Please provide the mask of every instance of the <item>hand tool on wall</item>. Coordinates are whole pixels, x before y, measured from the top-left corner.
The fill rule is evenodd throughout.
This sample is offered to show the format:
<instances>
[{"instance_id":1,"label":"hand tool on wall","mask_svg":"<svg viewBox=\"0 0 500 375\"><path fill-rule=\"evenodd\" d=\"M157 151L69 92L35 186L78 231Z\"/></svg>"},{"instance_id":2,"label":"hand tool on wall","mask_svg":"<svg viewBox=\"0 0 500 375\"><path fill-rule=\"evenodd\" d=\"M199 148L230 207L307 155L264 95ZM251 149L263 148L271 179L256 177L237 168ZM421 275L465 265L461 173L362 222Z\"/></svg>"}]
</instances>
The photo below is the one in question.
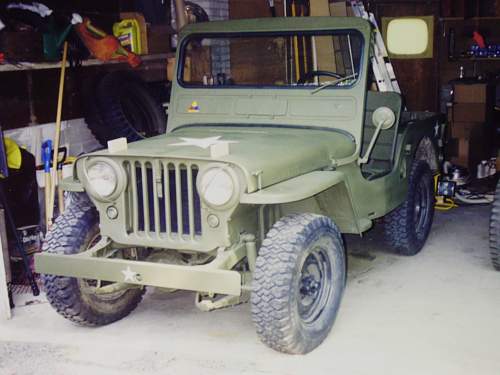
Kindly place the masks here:
<instances>
[{"instance_id":1,"label":"hand tool on wall","mask_svg":"<svg viewBox=\"0 0 500 375\"><path fill-rule=\"evenodd\" d=\"M61 181L63 177L62 172L63 165L67 157L67 148L65 147L60 147L58 150L58 154L57 159L58 157L57 170L57 177L59 182ZM59 183L58 186L58 202L59 214L62 214L64 211L64 199L63 188L62 190Z\"/></svg>"},{"instance_id":2,"label":"hand tool on wall","mask_svg":"<svg viewBox=\"0 0 500 375\"><path fill-rule=\"evenodd\" d=\"M58 150L60 141L62 109L64 92L65 73L67 60L68 43L64 42L62 62L60 76L58 99L57 107L55 135L54 139L53 148L54 150ZM50 192L50 200L48 209L49 217L49 226L52 224L53 212L55 200L55 190L57 183L57 173L54 173L52 179L52 183L49 190ZM54 151L52 166L54 172L57 170L58 160L58 153Z\"/></svg>"},{"instance_id":3,"label":"hand tool on wall","mask_svg":"<svg viewBox=\"0 0 500 375\"><path fill-rule=\"evenodd\" d=\"M44 171L45 185L44 189L45 205L45 219L47 230L51 223L51 218L49 210L50 203L51 179L50 168L50 164L52 153L52 141L47 139L42 145L42 159L44 167Z\"/></svg>"}]
</instances>

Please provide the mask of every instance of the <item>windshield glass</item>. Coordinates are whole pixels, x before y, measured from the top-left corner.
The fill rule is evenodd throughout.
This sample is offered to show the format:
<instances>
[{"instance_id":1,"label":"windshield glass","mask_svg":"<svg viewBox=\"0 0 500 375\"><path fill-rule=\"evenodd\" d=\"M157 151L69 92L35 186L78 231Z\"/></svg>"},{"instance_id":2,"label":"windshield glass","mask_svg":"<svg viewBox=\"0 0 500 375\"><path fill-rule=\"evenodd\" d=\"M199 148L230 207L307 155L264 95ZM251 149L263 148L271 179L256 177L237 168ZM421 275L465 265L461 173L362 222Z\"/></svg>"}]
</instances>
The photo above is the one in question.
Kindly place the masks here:
<instances>
[{"instance_id":1,"label":"windshield glass","mask_svg":"<svg viewBox=\"0 0 500 375\"><path fill-rule=\"evenodd\" d=\"M358 31L343 31L339 32L320 33L304 32L276 34L271 35L262 33L200 36L192 35L181 46L182 68L179 74L179 80L184 86L197 87L216 86L217 88L249 86L254 87L274 87L321 88L332 89L351 86L358 80L361 67L361 59L363 48L363 37Z\"/></svg>"}]
</instances>

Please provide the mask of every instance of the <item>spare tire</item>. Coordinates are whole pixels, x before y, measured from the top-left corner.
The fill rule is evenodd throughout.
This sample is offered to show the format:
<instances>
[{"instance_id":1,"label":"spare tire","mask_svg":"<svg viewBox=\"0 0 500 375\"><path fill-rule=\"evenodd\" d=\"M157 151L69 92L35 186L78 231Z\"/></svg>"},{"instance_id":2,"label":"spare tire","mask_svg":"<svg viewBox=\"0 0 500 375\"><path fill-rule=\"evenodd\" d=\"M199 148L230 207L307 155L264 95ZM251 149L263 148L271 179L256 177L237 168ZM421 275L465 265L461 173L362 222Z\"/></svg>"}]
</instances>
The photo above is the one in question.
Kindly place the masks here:
<instances>
[{"instance_id":1,"label":"spare tire","mask_svg":"<svg viewBox=\"0 0 500 375\"><path fill-rule=\"evenodd\" d=\"M106 146L108 141L120 137L125 137L130 142L164 133L166 130L167 116L159 100L154 97L146 84L135 73L120 71L106 74L98 83L88 101L85 119L89 128L96 138L102 145Z\"/></svg>"}]
</instances>

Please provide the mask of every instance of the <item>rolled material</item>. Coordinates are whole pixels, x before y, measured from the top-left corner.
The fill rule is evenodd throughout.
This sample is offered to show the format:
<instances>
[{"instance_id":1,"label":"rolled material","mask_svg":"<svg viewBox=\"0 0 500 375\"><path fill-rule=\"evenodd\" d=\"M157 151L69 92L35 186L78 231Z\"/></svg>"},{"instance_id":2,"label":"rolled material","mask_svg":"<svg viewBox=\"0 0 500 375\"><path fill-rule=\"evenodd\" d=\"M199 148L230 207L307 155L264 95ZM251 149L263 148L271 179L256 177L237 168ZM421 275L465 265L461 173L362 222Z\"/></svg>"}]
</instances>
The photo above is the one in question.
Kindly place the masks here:
<instances>
[{"instance_id":1,"label":"rolled material","mask_svg":"<svg viewBox=\"0 0 500 375\"><path fill-rule=\"evenodd\" d=\"M177 29L178 33L187 23L187 16L185 12L185 1L183 0L175 0L176 21Z\"/></svg>"}]
</instances>

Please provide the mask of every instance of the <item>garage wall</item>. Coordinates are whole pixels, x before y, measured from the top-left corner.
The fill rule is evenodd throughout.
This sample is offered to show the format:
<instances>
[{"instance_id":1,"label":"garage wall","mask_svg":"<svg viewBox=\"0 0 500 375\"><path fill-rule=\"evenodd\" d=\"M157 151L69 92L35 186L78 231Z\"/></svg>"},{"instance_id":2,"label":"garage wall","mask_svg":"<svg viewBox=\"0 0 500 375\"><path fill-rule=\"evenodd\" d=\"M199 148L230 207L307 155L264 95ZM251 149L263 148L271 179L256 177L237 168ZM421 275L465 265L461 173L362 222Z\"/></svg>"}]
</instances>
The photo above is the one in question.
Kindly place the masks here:
<instances>
[{"instance_id":1,"label":"garage wall","mask_svg":"<svg viewBox=\"0 0 500 375\"><path fill-rule=\"evenodd\" d=\"M61 122L61 126L62 130L61 135L61 146L68 146L69 155L76 156L84 152L88 152L102 147L97 141L93 135L89 130L84 120L81 118ZM35 156L37 165L41 165L41 145L43 141L50 139L54 139L55 131L55 123L50 123L46 124L26 127L5 131L4 135L15 140L18 144L26 149Z\"/></svg>"},{"instance_id":2,"label":"garage wall","mask_svg":"<svg viewBox=\"0 0 500 375\"><path fill-rule=\"evenodd\" d=\"M202 7L206 12L211 22L212 21L225 20L229 19L229 0L188 0ZM171 14L175 15L175 11L174 0L171 3ZM174 29L176 29L176 21L173 15L171 24ZM247 0L247 2L252 2L250 1Z\"/></svg>"},{"instance_id":3,"label":"garage wall","mask_svg":"<svg viewBox=\"0 0 500 375\"><path fill-rule=\"evenodd\" d=\"M229 15L231 19L254 18L266 17L270 17L271 13L269 9L268 0L229 0ZM283 0L275 0L274 3L277 15L278 16L283 16Z\"/></svg>"},{"instance_id":4,"label":"garage wall","mask_svg":"<svg viewBox=\"0 0 500 375\"><path fill-rule=\"evenodd\" d=\"M409 110L418 111L439 111L439 53L437 40L440 29L438 23L440 15L440 1L436 0L422 1L400 0L391 0L381 1L380 0L370 2L370 9L375 15L380 24L381 17L420 16L434 16L434 49L433 58L423 59L391 59L405 99L405 104Z\"/></svg>"},{"instance_id":5,"label":"garage wall","mask_svg":"<svg viewBox=\"0 0 500 375\"><path fill-rule=\"evenodd\" d=\"M412 110L438 110L439 77L439 62L438 43L435 43L434 57L431 59L393 60L393 64L405 98L407 107ZM413 15L427 16L431 15L435 17L435 41L439 31L438 22L440 15L440 0L373 0L368 2L369 9L374 12L380 23L381 17L393 17ZM271 16L267 0L230 0L230 19L265 17ZM283 1L275 1L275 5L278 16L283 15Z\"/></svg>"}]
</instances>

